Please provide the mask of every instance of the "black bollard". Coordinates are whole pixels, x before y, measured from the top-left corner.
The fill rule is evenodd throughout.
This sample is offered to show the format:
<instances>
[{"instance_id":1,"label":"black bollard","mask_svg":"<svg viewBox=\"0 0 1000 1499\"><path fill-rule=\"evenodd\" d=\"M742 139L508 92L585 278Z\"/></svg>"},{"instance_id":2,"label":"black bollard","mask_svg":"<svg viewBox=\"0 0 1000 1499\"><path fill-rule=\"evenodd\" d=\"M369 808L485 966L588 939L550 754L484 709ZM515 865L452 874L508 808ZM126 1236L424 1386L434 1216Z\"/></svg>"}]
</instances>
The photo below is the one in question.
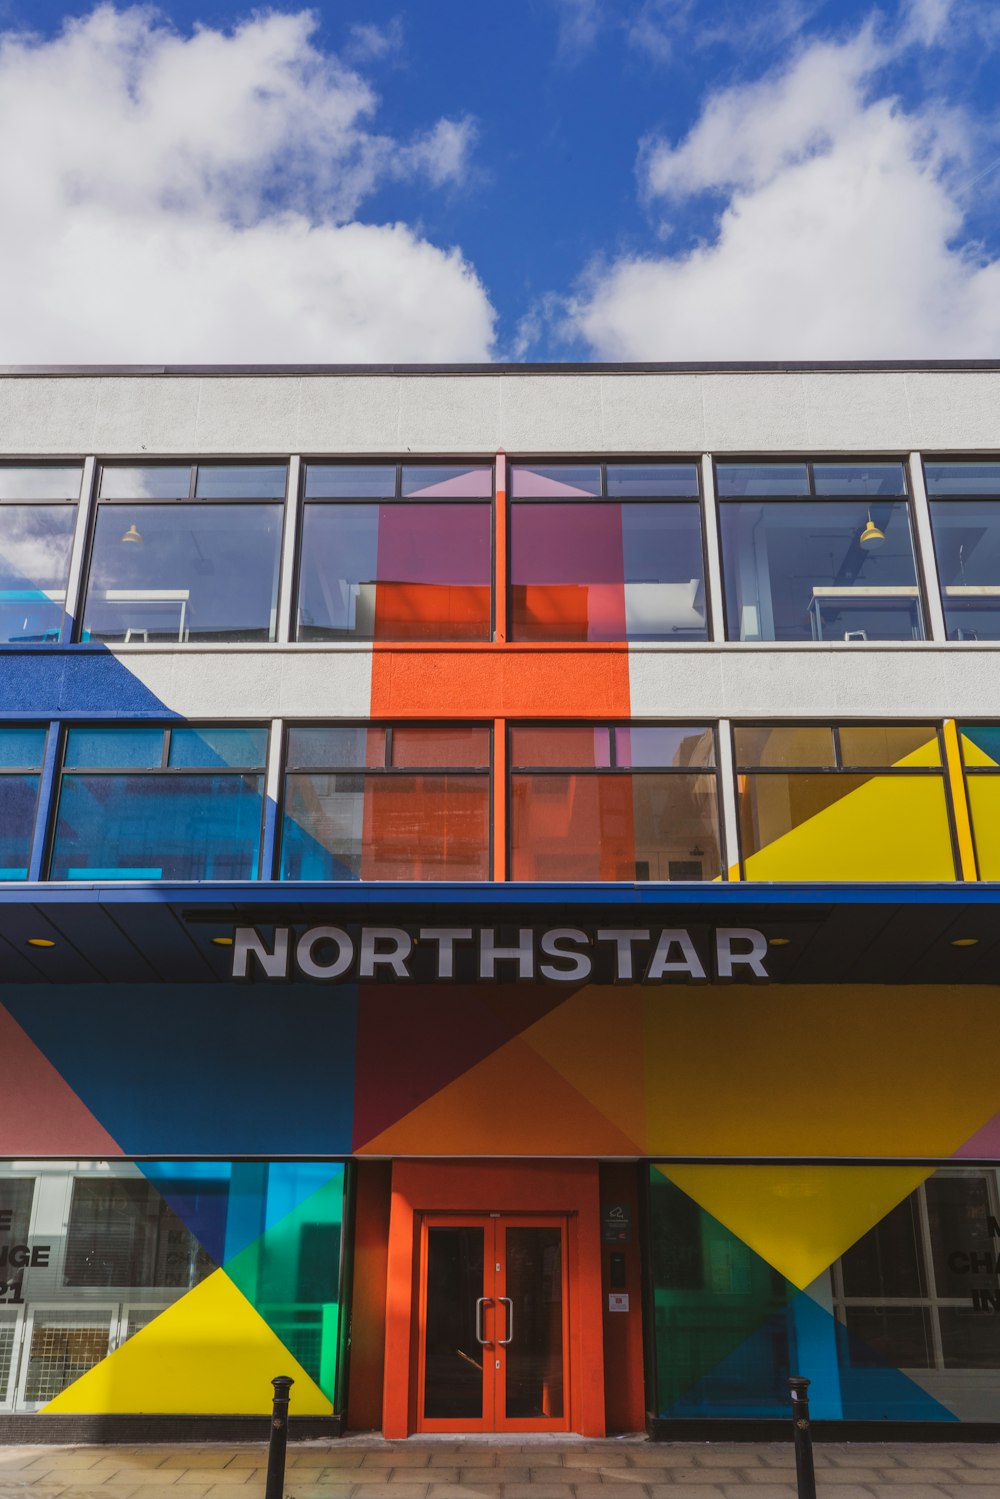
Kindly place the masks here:
<instances>
[{"instance_id":1,"label":"black bollard","mask_svg":"<svg viewBox=\"0 0 1000 1499\"><path fill-rule=\"evenodd\" d=\"M289 1403L289 1392L294 1380L288 1376L278 1376L271 1380L274 1389L265 1494L265 1499L283 1499Z\"/></svg>"},{"instance_id":2,"label":"black bollard","mask_svg":"<svg viewBox=\"0 0 1000 1499\"><path fill-rule=\"evenodd\" d=\"M788 1381L792 1404L797 1487L798 1499L817 1499L808 1396L809 1379L801 1376L791 1376Z\"/></svg>"}]
</instances>

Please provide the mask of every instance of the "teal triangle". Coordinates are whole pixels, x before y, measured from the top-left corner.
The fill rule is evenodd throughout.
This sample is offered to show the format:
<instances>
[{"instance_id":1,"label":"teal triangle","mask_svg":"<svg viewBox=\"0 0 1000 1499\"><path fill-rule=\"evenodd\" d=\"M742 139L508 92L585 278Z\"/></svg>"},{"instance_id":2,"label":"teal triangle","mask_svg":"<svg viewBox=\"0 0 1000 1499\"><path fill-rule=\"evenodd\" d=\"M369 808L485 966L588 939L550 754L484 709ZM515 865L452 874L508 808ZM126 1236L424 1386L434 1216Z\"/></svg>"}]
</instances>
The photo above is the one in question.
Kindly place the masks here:
<instances>
[{"instance_id":1,"label":"teal triangle","mask_svg":"<svg viewBox=\"0 0 1000 1499\"><path fill-rule=\"evenodd\" d=\"M344 1167L321 1163L286 1163L287 1171L301 1173L287 1188L288 1211L274 1218L269 1211L264 1231L225 1260L223 1269L332 1402L335 1397L336 1362L339 1338L339 1285L344 1203ZM312 1180L314 1188L306 1197L298 1197L302 1180ZM270 1173L279 1172L285 1163L271 1163ZM320 1186L315 1186L316 1176L323 1178Z\"/></svg>"}]
</instances>

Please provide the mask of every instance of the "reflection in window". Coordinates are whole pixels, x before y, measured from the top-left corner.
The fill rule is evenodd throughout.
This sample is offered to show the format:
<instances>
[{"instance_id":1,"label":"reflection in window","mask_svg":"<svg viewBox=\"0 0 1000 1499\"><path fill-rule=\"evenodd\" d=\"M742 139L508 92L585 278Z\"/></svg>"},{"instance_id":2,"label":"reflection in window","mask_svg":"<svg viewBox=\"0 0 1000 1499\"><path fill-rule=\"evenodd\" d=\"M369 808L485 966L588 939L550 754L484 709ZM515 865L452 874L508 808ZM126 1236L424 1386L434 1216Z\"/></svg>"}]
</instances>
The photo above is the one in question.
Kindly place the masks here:
<instances>
[{"instance_id":1,"label":"reflection in window","mask_svg":"<svg viewBox=\"0 0 1000 1499\"><path fill-rule=\"evenodd\" d=\"M923 638L923 624L903 466L898 463L844 464L717 465L728 639L749 640L869 641Z\"/></svg>"},{"instance_id":2,"label":"reflection in window","mask_svg":"<svg viewBox=\"0 0 1000 1499\"><path fill-rule=\"evenodd\" d=\"M108 466L102 472L83 625L83 638L117 642L258 641L274 639L285 473L285 465Z\"/></svg>"},{"instance_id":3,"label":"reflection in window","mask_svg":"<svg viewBox=\"0 0 1000 1499\"><path fill-rule=\"evenodd\" d=\"M66 590L83 465L0 465L0 641L15 643L55 643L61 638Z\"/></svg>"},{"instance_id":4,"label":"reflection in window","mask_svg":"<svg viewBox=\"0 0 1000 1499\"><path fill-rule=\"evenodd\" d=\"M698 470L695 464L513 465L511 466L510 561L512 638L526 640L632 641L707 638L706 608Z\"/></svg>"},{"instance_id":5,"label":"reflection in window","mask_svg":"<svg viewBox=\"0 0 1000 1499\"><path fill-rule=\"evenodd\" d=\"M515 880L698 881L718 878L721 868L713 730L705 727L640 725L616 726L515 727L510 736L510 810L511 878Z\"/></svg>"},{"instance_id":6,"label":"reflection in window","mask_svg":"<svg viewBox=\"0 0 1000 1499\"><path fill-rule=\"evenodd\" d=\"M333 1403L337 1393L344 1166L328 1162L143 1161L142 1166L121 1162L8 1162L0 1172L0 1249L28 1243L34 1253L17 1273L17 1301L0 1299L0 1398L7 1409L37 1410L203 1282L224 1264L231 1293L241 1295ZM193 1311L157 1344L155 1331L148 1346L153 1364L171 1347L184 1359L202 1356L213 1363L230 1365L244 1356L244 1331L257 1319L232 1325L202 1321L196 1332L197 1349L184 1346Z\"/></svg>"},{"instance_id":7,"label":"reflection in window","mask_svg":"<svg viewBox=\"0 0 1000 1499\"><path fill-rule=\"evenodd\" d=\"M879 1166L854 1173L849 1196L858 1219L874 1223L803 1293L733 1232L667 1178L670 1166L649 1167L656 1403L660 1416L782 1416L787 1409L787 1378L805 1362L824 1373L810 1391L813 1415L820 1419L990 1420L1000 1385L1000 1339L998 1335L1000 1228L997 1168L944 1168L894 1206L889 1167L882 1185ZM787 1167L762 1170L752 1198L754 1167L742 1167L756 1211L766 1242L780 1244L789 1200L807 1202L817 1194L816 1167ZM806 1209L793 1231L797 1245L809 1251L811 1233L825 1246L830 1222ZM829 1183L829 1204L846 1200L846 1181ZM826 1167L831 1179L852 1168Z\"/></svg>"},{"instance_id":8,"label":"reflection in window","mask_svg":"<svg viewBox=\"0 0 1000 1499\"><path fill-rule=\"evenodd\" d=\"M1000 724L965 724L959 726L966 790L969 802L979 875L982 880L1000 880Z\"/></svg>"},{"instance_id":9,"label":"reflection in window","mask_svg":"<svg viewBox=\"0 0 1000 1499\"><path fill-rule=\"evenodd\" d=\"M926 463L925 470L939 580L948 638L955 640L1000 640L1000 463Z\"/></svg>"},{"instance_id":10,"label":"reflection in window","mask_svg":"<svg viewBox=\"0 0 1000 1499\"><path fill-rule=\"evenodd\" d=\"M263 769L268 734L265 729L123 728L70 729L67 733L49 878L60 880L244 880L257 878L263 809Z\"/></svg>"},{"instance_id":11,"label":"reflection in window","mask_svg":"<svg viewBox=\"0 0 1000 1499\"><path fill-rule=\"evenodd\" d=\"M305 478L296 638L304 640L488 640L491 633L492 521L493 470L487 465L465 466L308 464Z\"/></svg>"},{"instance_id":12,"label":"reflection in window","mask_svg":"<svg viewBox=\"0 0 1000 1499\"><path fill-rule=\"evenodd\" d=\"M861 725L845 726L791 725L736 728L734 740L738 780L741 847L747 880L953 880L956 872L938 732L932 725Z\"/></svg>"},{"instance_id":13,"label":"reflection in window","mask_svg":"<svg viewBox=\"0 0 1000 1499\"><path fill-rule=\"evenodd\" d=\"M288 736L280 875L285 879L486 880L490 871L490 733L486 728L459 725L292 729Z\"/></svg>"},{"instance_id":14,"label":"reflection in window","mask_svg":"<svg viewBox=\"0 0 1000 1499\"><path fill-rule=\"evenodd\" d=\"M22 881L28 878L33 830L46 734L44 728L24 727L0 727L0 881Z\"/></svg>"}]
</instances>

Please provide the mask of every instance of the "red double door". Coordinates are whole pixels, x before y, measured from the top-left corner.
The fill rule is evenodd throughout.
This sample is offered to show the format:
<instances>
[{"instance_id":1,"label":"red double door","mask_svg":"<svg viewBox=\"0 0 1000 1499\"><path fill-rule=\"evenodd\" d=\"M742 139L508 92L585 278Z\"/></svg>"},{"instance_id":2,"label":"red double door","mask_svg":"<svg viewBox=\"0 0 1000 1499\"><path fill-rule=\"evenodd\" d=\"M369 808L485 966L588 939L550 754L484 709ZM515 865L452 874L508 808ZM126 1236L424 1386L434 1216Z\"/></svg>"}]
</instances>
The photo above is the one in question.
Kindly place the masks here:
<instances>
[{"instance_id":1,"label":"red double door","mask_svg":"<svg viewBox=\"0 0 1000 1499\"><path fill-rule=\"evenodd\" d=\"M417 1387L417 1430L552 1431L569 1430L568 1344L569 1322L567 1221L565 1216L505 1213L452 1214L424 1213L420 1221Z\"/></svg>"}]
</instances>

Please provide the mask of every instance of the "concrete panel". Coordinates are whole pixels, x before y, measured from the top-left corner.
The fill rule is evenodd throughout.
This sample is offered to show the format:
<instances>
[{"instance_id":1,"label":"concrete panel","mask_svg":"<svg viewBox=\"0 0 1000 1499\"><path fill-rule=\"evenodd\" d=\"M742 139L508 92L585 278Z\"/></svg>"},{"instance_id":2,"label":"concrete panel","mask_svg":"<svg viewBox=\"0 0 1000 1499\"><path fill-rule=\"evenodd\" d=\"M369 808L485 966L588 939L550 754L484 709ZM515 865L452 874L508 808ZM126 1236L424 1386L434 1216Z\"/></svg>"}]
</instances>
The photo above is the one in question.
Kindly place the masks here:
<instances>
[{"instance_id":1,"label":"concrete panel","mask_svg":"<svg viewBox=\"0 0 1000 1499\"><path fill-rule=\"evenodd\" d=\"M304 377L300 382L298 430L295 450L303 454L396 454L400 447L399 414L401 380L393 377Z\"/></svg>"},{"instance_id":2,"label":"concrete panel","mask_svg":"<svg viewBox=\"0 0 1000 1499\"><path fill-rule=\"evenodd\" d=\"M669 650L646 646L629 648L629 679L631 714L634 719L712 716L720 716L719 704L724 700L723 679L723 656L716 646L710 645L701 650L696 647Z\"/></svg>"},{"instance_id":3,"label":"concrete panel","mask_svg":"<svg viewBox=\"0 0 1000 1499\"><path fill-rule=\"evenodd\" d=\"M0 380L0 452L10 456L51 455L83 456L91 451L101 382L95 378L38 378L10 377Z\"/></svg>"},{"instance_id":4,"label":"concrete panel","mask_svg":"<svg viewBox=\"0 0 1000 1499\"><path fill-rule=\"evenodd\" d=\"M912 373L904 376L911 413L915 447L926 452L958 452L1000 448L1000 373L976 371L949 373Z\"/></svg>"},{"instance_id":5,"label":"concrete panel","mask_svg":"<svg viewBox=\"0 0 1000 1499\"><path fill-rule=\"evenodd\" d=\"M332 651L325 649L316 650L290 649L282 654L277 715L287 718L367 718L371 710L372 654L371 647L358 646Z\"/></svg>"},{"instance_id":6,"label":"concrete panel","mask_svg":"<svg viewBox=\"0 0 1000 1499\"><path fill-rule=\"evenodd\" d=\"M495 453L500 445L500 378L418 377L400 381L399 433L401 454L422 453L489 455Z\"/></svg>"},{"instance_id":7,"label":"concrete panel","mask_svg":"<svg viewBox=\"0 0 1000 1499\"><path fill-rule=\"evenodd\" d=\"M723 453L805 451L811 442L804 382L811 377L795 373L753 375L725 374L696 377L702 390L705 415L705 447L707 451Z\"/></svg>"},{"instance_id":8,"label":"concrete panel","mask_svg":"<svg viewBox=\"0 0 1000 1499\"><path fill-rule=\"evenodd\" d=\"M153 377L135 377L127 379L113 378L101 380L91 450L102 455L195 454L199 397L206 382L192 378L165 379Z\"/></svg>"},{"instance_id":9,"label":"concrete panel","mask_svg":"<svg viewBox=\"0 0 1000 1499\"><path fill-rule=\"evenodd\" d=\"M300 381L293 378L254 379L212 377L201 380L194 451L201 453L280 455L296 451Z\"/></svg>"},{"instance_id":10,"label":"concrete panel","mask_svg":"<svg viewBox=\"0 0 1000 1499\"><path fill-rule=\"evenodd\" d=\"M602 445L607 452L648 454L701 453L705 445L705 424L703 404L704 382L696 377L678 376L637 375L633 376L606 376L601 378L602 424Z\"/></svg>"},{"instance_id":11,"label":"concrete panel","mask_svg":"<svg viewBox=\"0 0 1000 1499\"><path fill-rule=\"evenodd\" d=\"M540 376L501 377L501 420L500 445L511 455L595 453L614 441L604 427L601 401L602 381L592 376L560 376L555 378Z\"/></svg>"},{"instance_id":12,"label":"concrete panel","mask_svg":"<svg viewBox=\"0 0 1000 1499\"><path fill-rule=\"evenodd\" d=\"M803 393L805 397L809 444L813 451L822 454L841 450L908 453L914 446L910 413L906 395L905 378L902 374L857 372L802 376Z\"/></svg>"}]
</instances>

